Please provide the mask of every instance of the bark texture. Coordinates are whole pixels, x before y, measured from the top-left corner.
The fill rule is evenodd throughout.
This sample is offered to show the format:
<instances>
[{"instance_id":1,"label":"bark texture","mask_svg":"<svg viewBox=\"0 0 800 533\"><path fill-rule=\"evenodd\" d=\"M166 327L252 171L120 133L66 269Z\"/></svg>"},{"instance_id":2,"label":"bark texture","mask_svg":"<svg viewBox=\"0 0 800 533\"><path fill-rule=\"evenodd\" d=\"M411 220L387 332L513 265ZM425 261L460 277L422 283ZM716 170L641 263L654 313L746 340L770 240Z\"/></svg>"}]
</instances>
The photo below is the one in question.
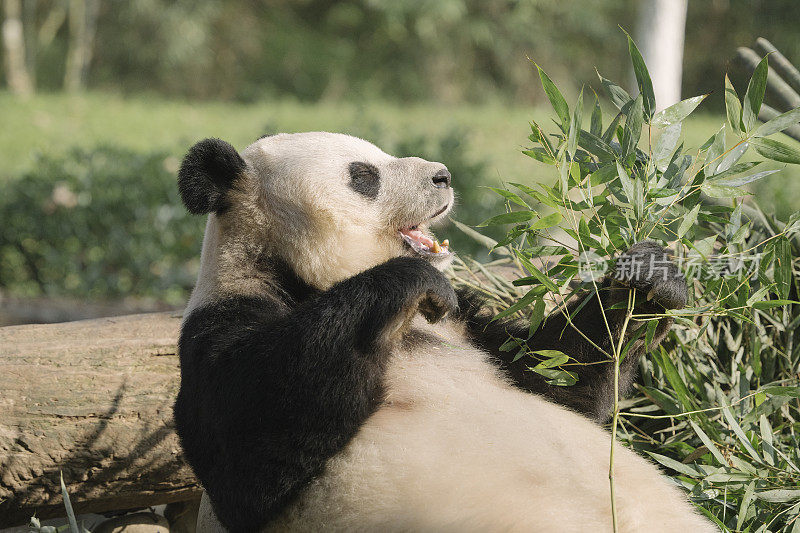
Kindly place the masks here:
<instances>
[{"instance_id":1,"label":"bark texture","mask_svg":"<svg viewBox=\"0 0 800 533\"><path fill-rule=\"evenodd\" d=\"M201 491L189 467L184 463L172 420L172 405L180 383L176 344L181 316L175 313L154 313L59 324L0 327L0 527L24 523L35 511L37 516L63 515L58 473L62 471L76 512L97 512L140 507L199 498Z\"/></svg>"}]
</instances>

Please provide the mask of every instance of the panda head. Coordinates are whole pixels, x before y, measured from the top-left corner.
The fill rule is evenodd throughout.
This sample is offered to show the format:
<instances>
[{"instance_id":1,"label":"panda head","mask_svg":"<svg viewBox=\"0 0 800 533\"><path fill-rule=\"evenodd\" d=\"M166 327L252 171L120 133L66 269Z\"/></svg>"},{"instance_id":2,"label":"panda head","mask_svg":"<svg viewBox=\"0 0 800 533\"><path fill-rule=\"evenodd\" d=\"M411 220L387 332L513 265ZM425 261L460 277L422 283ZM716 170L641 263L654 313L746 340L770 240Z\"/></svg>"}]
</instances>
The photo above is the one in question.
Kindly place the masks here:
<instances>
[{"instance_id":1,"label":"panda head","mask_svg":"<svg viewBox=\"0 0 800 533\"><path fill-rule=\"evenodd\" d=\"M424 258L443 269L453 257L446 247L441 249L430 232L430 226L443 219L453 206L454 196L447 167L415 157L397 158L387 154L369 142L343 134L315 132L274 135L259 139L240 154L229 144L218 139L206 139L192 147L182 163L178 178L180 194L187 209L194 214L209 214L198 286L216 292L252 293L258 290L259 267L273 257L285 262L309 285L323 290L340 281L394 257L406 255Z\"/></svg>"}]
</instances>

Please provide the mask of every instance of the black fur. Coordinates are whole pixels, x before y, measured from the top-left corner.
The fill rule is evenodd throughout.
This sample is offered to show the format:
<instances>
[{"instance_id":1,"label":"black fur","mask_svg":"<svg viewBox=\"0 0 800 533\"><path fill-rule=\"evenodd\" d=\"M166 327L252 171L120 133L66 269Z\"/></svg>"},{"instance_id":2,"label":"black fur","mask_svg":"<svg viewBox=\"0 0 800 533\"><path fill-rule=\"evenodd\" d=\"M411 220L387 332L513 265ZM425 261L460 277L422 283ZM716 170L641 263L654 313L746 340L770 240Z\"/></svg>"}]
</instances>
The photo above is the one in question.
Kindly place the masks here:
<instances>
[{"instance_id":1,"label":"black fur","mask_svg":"<svg viewBox=\"0 0 800 533\"><path fill-rule=\"evenodd\" d=\"M194 214L205 214L211 212L222 212L228 207L226 193L234 184L235 179L245 170L246 164L233 146L219 139L210 138L201 141L194 145L185 156L178 174L178 186L182 200L188 211Z\"/></svg>"},{"instance_id":2,"label":"black fur","mask_svg":"<svg viewBox=\"0 0 800 533\"><path fill-rule=\"evenodd\" d=\"M326 460L343 448L383 399L382 376L393 339L388 334L419 309L431 322L456 309L457 298L448 280L426 261L416 258L396 258L346 280L323 292L315 292L287 271L275 270L276 284L282 285L284 297L230 298L193 311L186 319L180 336L181 386L175 406L176 427L187 459L209 495L218 519L232 532L256 531L285 508L314 477L322 473Z\"/></svg>"},{"instance_id":3,"label":"black fur","mask_svg":"<svg viewBox=\"0 0 800 533\"><path fill-rule=\"evenodd\" d=\"M352 162L349 166L350 180L349 184L351 188L360 194L370 199L376 199L380 190L380 175L379 171L374 165L363 162Z\"/></svg>"},{"instance_id":4,"label":"black fur","mask_svg":"<svg viewBox=\"0 0 800 533\"><path fill-rule=\"evenodd\" d=\"M650 313L663 312L664 308L679 308L685 306L687 295L686 282L675 265L668 258L663 248L652 242L643 242L635 245L620 258L635 257L641 267L635 277L623 283L612 277L603 283L599 295L584 295L575 299L567 308L572 320L571 326L562 312L555 311L526 343L531 350L553 349L561 351L584 365L570 366L569 370L578 373L579 383L570 387L550 386L542 376L529 370L530 360L524 357L514 362L515 351L502 351L498 348L512 335L517 338L527 339L529 326L527 321L504 320L492 321L493 316L484 309L482 299L470 291L464 290L459 291L460 318L466 322L469 336L480 347L486 349L521 389L543 395L558 403L569 407L598 421L607 420L613 405L613 365L610 359L595 347L592 342L609 354L613 352L608 332L610 328L617 343L626 312L625 309L607 309L613 305L628 298L628 286L637 290L642 301L636 308L636 313ZM643 353L656 347L663 339L672 324L672 318L661 318L659 322L651 346L645 348L643 340L636 340L620 366L620 397L628 393L635 377L638 360ZM625 343L631 336L636 327L632 322L628 327ZM607 327L600 309L602 304L608 323ZM577 330L593 341L587 341ZM578 314L573 312L583 304Z\"/></svg>"},{"instance_id":5,"label":"black fur","mask_svg":"<svg viewBox=\"0 0 800 533\"><path fill-rule=\"evenodd\" d=\"M416 258L395 258L320 292L305 284L286 264L265 259L259 268L274 275L272 295L260 298L236 297L194 310L186 319L180 336L181 386L175 406L176 427L187 459L209 495L218 518L231 532L257 531L291 504L314 477L321 475L327 460L343 449L383 400L382 377L394 340L389 333L403 331L399 326L418 310L433 323L449 312L466 323L469 338L488 351L521 389L540 394L601 421L610 410L612 368L605 356L575 331L558 312L528 341L531 349L558 349L589 365L572 367L581 379L575 387L550 387L540 375L527 370L525 361L511 362L512 354L498 350L509 334L526 339L528 325L520 321L492 321L479 297L462 291L458 299L447 279L426 261ZM604 305L612 331L618 336L624 311L606 309L627 296L626 288L612 279L573 317L573 324L606 351L612 351L599 306ZM652 293L653 299L638 310L643 312L685 304L686 286L673 264L665 280L646 270L628 283L640 292ZM640 340L622 363L621 392L626 393L634 377L636 362L645 349ZM627 255L666 258L662 249L650 242L634 246ZM672 322L662 318L653 344L660 342ZM412 332L404 341L432 342ZM569 306L575 310L581 299Z\"/></svg>"}]
</instances>

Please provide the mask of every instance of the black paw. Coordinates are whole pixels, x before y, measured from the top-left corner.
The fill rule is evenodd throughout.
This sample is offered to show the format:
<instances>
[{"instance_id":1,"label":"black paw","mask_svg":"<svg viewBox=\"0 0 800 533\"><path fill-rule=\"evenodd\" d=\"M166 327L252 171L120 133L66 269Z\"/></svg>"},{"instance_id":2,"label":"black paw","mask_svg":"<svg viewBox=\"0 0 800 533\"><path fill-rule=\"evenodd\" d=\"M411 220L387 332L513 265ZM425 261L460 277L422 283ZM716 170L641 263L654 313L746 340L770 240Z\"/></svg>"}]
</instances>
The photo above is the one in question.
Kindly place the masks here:
<instances>
[{"instance_id":1,"label":"black paw","mask_svg":"<svg viewBox=\"0 0 800 533\"><path fill-rule=\"evenodd\" d=\"M408 257L398 257L390 260L379 267L384 273L388 279L381 283L388 283L399 293L402 308L414 312L418 311L431 323L440 321L446 314L458 312L458 298L448 278L441 272L424 259Z\"/></svg>"},{"instance_id":2,"label":"black paw","mask_svg":"<svg viewBox=\"0 0 800 533\"><path fill-rule=\"evenodd\" d=\"M455 314L458 310L458 301L455 293L448 280L444 279L447 285L431 289L419 300L418 309L428 322L433 323L437 322L448 314Z\"/></svg>"},{"instance_id":3,"label":"black paw","mask_svg":"<svg viewBox=\"0 0 800 533\"><path fill-rule=\"evenodd\" d=\"M667 309L679 309L686 305L688 293L686 281L676 264L669 257L666 250L656 243L651 241L644 241L634 245L627 251L617 258L615 268L612 277L622 284L633 288L646 294L648 300L653 300Z\"/></svg>"}]
</instances>

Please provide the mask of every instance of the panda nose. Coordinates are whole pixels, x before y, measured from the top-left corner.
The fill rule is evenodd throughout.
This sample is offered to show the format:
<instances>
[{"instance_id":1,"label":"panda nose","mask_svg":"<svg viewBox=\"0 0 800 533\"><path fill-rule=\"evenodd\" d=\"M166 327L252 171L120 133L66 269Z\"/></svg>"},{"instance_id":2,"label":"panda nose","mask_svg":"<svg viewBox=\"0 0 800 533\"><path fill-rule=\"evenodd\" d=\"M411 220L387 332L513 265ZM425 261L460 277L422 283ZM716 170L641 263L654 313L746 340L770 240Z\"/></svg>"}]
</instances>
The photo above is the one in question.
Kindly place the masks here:
<instances>
[{"instance_id":1,"label":"panda nose","mask_svg":"<svg viewBox=\"0 0 800 533\"><path fill-rule=\"evenodd\" d=\"M449 188L451 183L451 175L449 171L445 168L440 170L434 175L432 179L433 183L436 188Z\"/></svg>"}]
</instances>

